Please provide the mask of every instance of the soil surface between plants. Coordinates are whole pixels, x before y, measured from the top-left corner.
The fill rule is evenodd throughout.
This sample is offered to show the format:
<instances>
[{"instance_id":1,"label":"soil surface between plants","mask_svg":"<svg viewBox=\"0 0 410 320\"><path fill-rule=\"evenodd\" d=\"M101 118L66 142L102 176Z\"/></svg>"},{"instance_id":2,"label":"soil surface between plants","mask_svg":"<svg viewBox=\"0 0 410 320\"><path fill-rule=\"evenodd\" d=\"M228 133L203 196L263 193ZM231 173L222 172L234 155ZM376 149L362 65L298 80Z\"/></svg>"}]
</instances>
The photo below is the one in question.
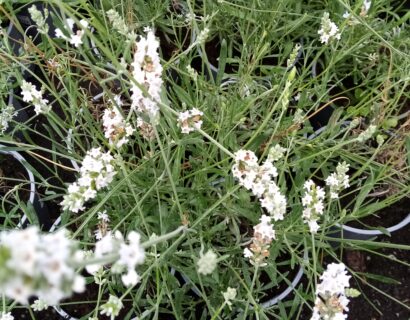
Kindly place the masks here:
<instances>
[{"instance_id":1,"label":"soil surface between plants","mask_svg":"<svg viewBox=\"0 0 410 320\"><path fill-rule=\"evenodd\" d=\"M402 261L408 264L410 263L410 251L393 248L381 248L377 252L393 259L391 260L381 256L361 251L346 251L344 256L346 265L358 271L387 277L396 280L400 284L385 283L365 277L366 281L381 291L381 293L367 285L360 283L360 290L362 293L359 297L352 299L349 305L349 320L406 320L410 319L410 267L400 263L393 261L395 259ZM409 245L410 241L410 225L398 231L392 233L391 237L387 236L381 236L377 239L381 242L386 242ZM408 306L403 306L382 294L382 292ZM372 302L380 312L375 310L368 301ZM358 284L351 281L351 285L358 288ZM410 212L409 202L405 207Z\"/></svg>"},{"instance_id":2,"label":"soil surface between plants","mask_svg":"<svg viewBox=\"0 0 410 320\"><path fill-rule=\"evenodd\" d=\"M380 248L376 249L372 245L371 250L377 253L372 253L367 251L351 250L344 249L343 260L347 267L355 271L364 273L361 277L363 281L351 278L350 283L352 288L358 289L362 294L358 297L350 299L348 316L347 320L410 320L410 314L410 261L410 251L396 248ZM399 222L398 218L404 219L410 212L410 198L405 198L385 209L377 215L371 215L364 218L367 226L390 226ZM378 236L375 241L382 243L391 243L401 245L410 245L410 224L403 228L388 235ZM309 320L312 314L311 310L305 306L298 320ZM324 258L323 266L335 261L328 256ZM362 224L357 223L356 227L365 228ZM302 282L306 288L306 278ZM340 249L336 254L340 257ZM366 277L366 273L371 275Z\"/></svg>"}]
</instances>

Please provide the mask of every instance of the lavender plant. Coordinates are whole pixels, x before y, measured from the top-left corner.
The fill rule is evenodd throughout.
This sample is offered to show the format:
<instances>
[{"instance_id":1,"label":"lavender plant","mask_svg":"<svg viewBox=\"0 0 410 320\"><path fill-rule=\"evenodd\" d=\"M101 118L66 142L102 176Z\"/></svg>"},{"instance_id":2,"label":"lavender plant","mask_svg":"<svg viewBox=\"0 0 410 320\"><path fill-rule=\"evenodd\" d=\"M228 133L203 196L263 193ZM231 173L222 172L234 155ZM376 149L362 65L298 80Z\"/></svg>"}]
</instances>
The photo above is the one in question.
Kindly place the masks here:
<instances>
[{"instance_id":1,"label":"lavender plant","mask_svg":"<svg viewBox=\"0 0 410 320\"><path fill-rule=\"evenodd\" d=\"M23 230L1 230L0 273L3 302L1 319L12 319L17 303L28 305L31 298L39 298L28 308L33 316L50 306L70 306L65 299L73 293L91 289L91 282L98 288L96 301L86 301L89 310L84 319L112 318L171 319L344 319L348 317L347 298L358 293L347 288L363 282L360 272L347 268L334 242L343 248L367 249L385 245L372 240L360 241L331 237L340 225L376 213L408 195L408 123L404 109L408 96L408 55L403 47L408 29L384 36L405 21L394 16L384 22L380 16L390 10L382 2L358 1L349 5L341 0L324 7L315 3L275 1L158 1L54 1L46 2L43 14L31 6L29 11L35 36L25 38L18 55L10 49L10 37L4 33L0 48L1 69L13 70L15 94L31 118L21 125L28 140L23 142L3 129L0 141L29 154L42 197L54 211L56 233L41 233L33 226ZM1 3L1 13L23 29L16 16L26 6ZM303 284L294 284L299 268L303 273ZM289 286L293 294L274 299ZM332 109L324 123L316 117ZM381 198L371 196L382 187L386 191ZM2 97L9 93L0 86Z\"/></svg>"}]
</instances>

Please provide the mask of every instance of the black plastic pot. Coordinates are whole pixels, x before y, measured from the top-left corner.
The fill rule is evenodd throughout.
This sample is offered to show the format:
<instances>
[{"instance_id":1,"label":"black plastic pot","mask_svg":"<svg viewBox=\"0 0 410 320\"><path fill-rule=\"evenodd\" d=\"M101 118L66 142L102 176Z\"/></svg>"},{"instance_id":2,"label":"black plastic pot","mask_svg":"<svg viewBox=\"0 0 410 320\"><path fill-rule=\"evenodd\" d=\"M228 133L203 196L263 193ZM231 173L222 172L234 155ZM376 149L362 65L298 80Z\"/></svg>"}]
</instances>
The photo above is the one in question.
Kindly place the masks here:
<instances>
[{"instance_id":1,"label":"black plastic pot","mask_svg":"<svg viewBox=\"0 0 410 320\"><path fill-rule=\"evenodd\" d=\"M345 225L336 224L338 226L332 229L335 230L328 234L328 236L335 238L353 240L368 240L387 233L380 230L373 230L356 228ZM392 226L384 229L388 232L391 233L399 230L407 226L410 222L410 212L405 219L398 223Z\"/></svg>"},{"instance_id":2,"label":"black plastic pot","mask_svg":"<svg viewBox=\"0 0 410 320\"><path fill-rule=\"evenodd\" d=\"M283 300L292 293L292 292L296 287L300 281L303 275L304 271L304 266L308 261L308 252L305 248L303 258L303 263L301 264L297 273L294 277L290 284L284 291L277 295L259 304L264 308L268 308L274 305ZM194 284L185 274L180 273L180 277L181 276L185 284ZM198 297L200 297L200 293L194 285L191 291ZM174 269L172 269L171 272L174 276L176 272ZM249 309L254 309L251 305ZM242 310L238 310L241 312Z\"/></svg>"},{"instance_id":3,"label":"black plastic pot","mask_svg":"<svg viewBox=\"0 0 410 320\"><path fill-rule=\"evenodd\" d=\"M51 38L55 38L55 31L56 27L53 22L52 14L58 15L62 15L61 14L57 7L45 4L44 2L39 2L37 1L25 6L20 10L16 16L20 23L24 28L33 39L36 45L41 42L41 37L39 37L39 33L37 27L35 23L31 18L31 16L28 9L34 5L40 12L44 13L45 9L49 10L49 14L45 21L49 27L47 35Z\"/></svg>"},{"instance_id":4,"label":"black plastic pot","mask_svg":"<svg viewBox=\"0 0 410 320\"><path fill-rule=\"evenodd\" d=\"M373 230L356 228L341 224L337 224L336 226L332 228L328 235L329 237L342 239L353 240L368 240L372 238L385 234L385 232L378 230ZM410 212L402 221L392 226L384 229L390 233L399 230L407 226L410 222ZM313 139L320 135L325 129L326 131L326 126L323 126L308 137L309 140ZM351 121L344 121L341 125L345 127L349 125ZM392 136L394 136L394 133L390 132L385 132ZM333 246L337 246L339 243L332 243Z\"/></svg>"},{"instance_id":5,"label":"black plastic pot","mask_svg":"<svg viewBox=\"0 0 410 320\"><path fill-rule=\"evenodd\" d=\"M303 263L301 264L297 273L293 279L290 285L281 293L273 297L266 301L261 303L262 308L268 308L274 305L283 300L292 293L300 281L303 275L304 271L304 264L308 262L308 252L305 248L303 258ZM253 309L252 305L250 309Z\"/></svg>"},{"instance_id":6,"label":"black plastic pot","mask_svg":"<svg viewBox=\"0 0 410 320\"><path fill-rule=\"evenodd\" d=\"M49 14L45 21L45 23L49 26L47 35L52 39L55 39L56 37L55 31L57 27L52 18L53 15L58 16L62 16L61 12L58 7L48 3L40 2L35 2L30 5L25 7L17 13L17 18L28 34L33 38L36 45L40 44L42 39L35 23L31 18L30 14L28 10L34 4L40 12L44 12L46 8L49 12ZM102 56L95 44L91 39L90 44L91 48L95 55L98 57ZM107 65L115 71L115 68L110 64ZM94 28L90 28L90 32L94 32ZM76 30L76 26L74 26L74 33Z\"/></svg>"},{"instance_id":7,"label":"black plastic pot","mask_svg":"<svg viewBox=\"0 0 410 320\"><path fill-rule=\"evenodd\" d=\"M71 316L62 309L61 307L57 306L53 306L54 309L58 314L61 318L61 319L68 320L80 320L76 318Z\"/></svg>"},{"instance_id":8,"label":"black plastic pot","mask_svg":"<svg viewBox=\"0 0 410 320\"><path fill-rule=\"evenodd\" d=\"M0 153L1 153L13 156L25 169L27 173L30 182L30 194L28 202L32 205L36 213L41 228L46 229L50 228L51 224L47 208L40 200L36 191L36 185L34 175L27 163L25 159L19 152L11 150L6 150L7 147L4 145L0 145ZM20 220L17 228L25 228L29 222L27 216L24 214Z\"/></svg>"},{"instance_id":9,"label":"black plastic pot","mask_svg":"<svg viewBox=\"0 0 410 320\"><path fill-rule=\"evenodd\" d=\"M312 126L315 131L327 125L334 111L334 108L330 105L329 105L313 115L314 116L310 116L309 120ZM317 68L318 60L314 60L312 64L311 74L313 78L317 77ZM335 86L333 86L328 89L328 91L332 90Z\"/></svg>"},{"instance_id":10,"label":"black plastic pot","mask_svg":"<svg viewBox=\"0 0 410 320\"><path fill-rule=\"evenodd\" d=\"M27 35L20 32L18 28L12 23L10 23L7 29L7 35L10 46L12 52L15 57L18 57L27 50L23 47L27 42ZM34 65L29 62L20 62L23 64L22 69L22 74L24 78L30 77L30 72L34 71ZM20 60L23 61L25 60Z\"/></svg>"}]
</instances>

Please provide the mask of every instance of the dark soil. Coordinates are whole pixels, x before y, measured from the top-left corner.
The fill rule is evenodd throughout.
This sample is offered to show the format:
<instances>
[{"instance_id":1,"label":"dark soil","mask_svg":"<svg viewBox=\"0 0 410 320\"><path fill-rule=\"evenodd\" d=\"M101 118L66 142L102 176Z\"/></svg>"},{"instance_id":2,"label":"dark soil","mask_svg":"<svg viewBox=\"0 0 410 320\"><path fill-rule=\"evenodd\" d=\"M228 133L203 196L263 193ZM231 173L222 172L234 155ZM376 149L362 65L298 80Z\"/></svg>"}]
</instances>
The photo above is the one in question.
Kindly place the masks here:
<instances>
[{"instance_id":1,"label":"dark soil","mask_svg":"<svg viewBox=\"0 0 410 320\"><path fill-rule=\"evenodd\" d=\"M19 188L19 196L20 200L28 202L30 195L30 187L28 175L26 170L23 165L11 155L0 153L0 195L4 196L8 192L16 186L19 185L24 184L23 188Z\"/></svg>"},{"instance_id":2,"label":"dark soil","mask_svg":"<svg viewBox=\"0 0 410 320\"><path fill-rule=\"evenodd\" d=\"M277 278L274 286L261 292L262 298L259 298L260 303L264 303L270 300L285 291L288 287L287 283L282 279L281 274L285 276L288 281L292 282L300 269L300 265L295 265L293 269L290 269L290 265L286 262L290 261L290 255L286 255L286 257L278 257L276 261L277 261L278 265L277 271ZM259 281L262 286L268 285L272 283L272 280L266 272L262 269L260 273ZM280 265L280 261L283 261L283 265ZM300 254L303 255L303 253Z\"/></svg>"},{"instance_id":3,"label":"dark soil","mask_svg":"<svg viewBox=\"0 0 410 320\"><path fill-rule=\"evenodd\" d=\"M62 308L65 312L71 316L78 318L83 317L91 312L95 309L97 298L98 300L98 285L94 284L88 284L86 290L86 291L80 294L75 294L73 297L62 302ZM130 302L123 300L124 306L120 313L117 317L117 319L123 319L129 312L132 306ZM110 318L104 315L99 314L97 319L104 320L109 320ZM107 301L108 299L108 295L103 295L102 301ZM68 305L64 306L64 303L71 303ZM118 293L117 296L121 296ZM100 304L101 306L104 302Z\"/></svg>"},{"instance_id":4,"label":"dark soil","mask_svg":"<svg viewBox=\"0 0 410 320\"><path fill-rule=\"evenodd\" d=\"M89 284L85 292L80 294L76 294L72 297L61 302L61 309L70 316L79 319L94 311L98 295L98 285L94 284ZM47 320L63 320L64 318L60 315L51 307L46 310L39 312L34 312L36 319ZM12 314L16 320L25 319L32 319L29 312L26 308L17 308L12 310ZM124 306L120 313L115 319L124 319L131 309L133 304L128 300L125 301L123 301ZM103 320L111 320L107 316L98 314L98 319ZM101 304L108 300L108 295L104 295ZM120 294L116 295L120 297Z\"/></svg>"},{"instance_id":5,"label":"dark soil","mask_svg":"<svg viewBox=\"0 0 410 320\"><path fill-rule=\"evenodd\" d=\"M359 297L350 299L348 316L348 320L406 320L410 319L410 267L396 261L410 264L410 251L394 248L387 248L373 249L377 254L371 253L367 251L351 250L344 249L343 260L347 267L355 271L364 273L361 278L351 279L350 284L352 288L356 288L363 293ZM407 202L402 201L393 206L384 210L385 216L381 217L370 216L365 218L367 225L379 225L383 222L387 222L393 224L398 222L395 215L404 217L409 213L410 209L408 199ZM392 233L391 236L384 235L377 238L377 242L410 245L410 224L404 228ZM311 315L311 311L305 306L298 320L310 319ZM324 258L323 266L333 262L329 256ZM384 277L384 281L376 280L373 275ZM370 285L376 287L381 293L369 286ZM391 299L395 299L405 305L403 305ZM303 281L305 288L307 282ZM336 253L340 256L340 251Z\"/></svg>"},{"instance_id":6,"label":"dark soil","mask_svg":"<svg viewBox=\"0 0 410 320\"><path fill-rule=\"evenodd\" d=\"M36 319L49 320L62 320L63 318L57 314L57 312L52 308L47 309L47 310L39 312L34 312ZM32 320L32 318L30 315L29 311L25 308L16 308L11 311L11 313L15 320Z\"/></svg>"},{"instance_id":7,"label":"dark soil","mask_svg":"<svg viewBox=\"0 0 410 320\"><path fill-rule=\"evenodd\" d=\"M400 222L407 217L410 213L410 198L406 197L397 202L393 205L376 212L375 213L360 219L360 220L348 222L347 225L353 227L363 229L367 229L367 227L382 227L387 228L392 226ZM409 242L402 244L410 244Z\"/></svg>"},{"instance_id":8,"label":"dark soil","mask_svg":"<svg viewBox=\"0 0 410 320\"><path fill-rule=\"evenodd\" d=\"M364 277L364 282L351 282L352 286L361 290L363 295L351 300L348 320L391 320L395 319L400 320L405 320L410 319L410 267L397 262L392 261L378 255L369 253L362 251L346 251L345 256L345 263L353 269L367 273L379 275L393 279L400 282L399 284L392 284L380 282L369 278ZM408 227L393 233L391 237L386 236L380 237L378 241L409 245L410 243L410 227ZM378 250L379 253L404 262L410 264L410 252L405 250L387 248ZM367 285L366 282L376 287L387 295L396 299L407 306L407 308L394 301ZM375 310L368 301L372 302L379 311Z\"/></svg>"},{"instance_id":9,"label":"dark soil","mask_svg":"<svg viewBox=\"0 0 410 320\"><path fill-rule=\"evenodd\" d=\"M22 209L17 208L19 202L27 204L30 197L30 184L27 172L23 165L11 155L0 153L0 205L6 209L0 208L0 222L3 226L8 225L12 221L13 224L17 224L23 215ZM15 186L18 191L11 191Z\"/></svg>"}]
</instances>

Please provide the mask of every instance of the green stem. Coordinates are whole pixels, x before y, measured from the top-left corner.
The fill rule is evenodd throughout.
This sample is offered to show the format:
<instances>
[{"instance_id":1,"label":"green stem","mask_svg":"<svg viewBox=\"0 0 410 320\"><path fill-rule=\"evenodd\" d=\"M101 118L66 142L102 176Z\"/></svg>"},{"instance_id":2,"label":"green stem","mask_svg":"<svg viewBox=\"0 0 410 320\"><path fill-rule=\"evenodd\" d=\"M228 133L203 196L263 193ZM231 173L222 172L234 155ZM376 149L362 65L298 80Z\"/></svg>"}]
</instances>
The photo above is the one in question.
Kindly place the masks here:
<instances>
[{"instance_id":1,"label":"green stem","mask_svg":"<svg viewBox=\"0 0 410 320\"><path fill-rule=\"evenodd\" d=\"M213 138L204 131L202 129L198 129L195 131L198 131L200 133L209 140L213 143L220 149L232 158L234 159L235 157L235 155L223 146Z\"/></svg>"},{"instance_id":2,"label":"green stem","mask_svg":"<svg viewBox=\"0 0 410 320\"><path fill-rule=\"evenodd\" d=\"M223 309L226 304L225 300L223 303L218 309L212 317L211 320L215 320L218 316L219 319L219 315Z\"/></svg>"},{"instance_id":3,"label":"green stem","mask_svg":"<svg viewBox=\"0 0 410 320\"><path fill-rule=\"evenodd\" d=\"M167 156L166 156L164 148L160 138L159 135L157 128L153 125L154 132L160 148L160 151L162 155L164 162L165 167L167 172L173 193L175 198L175 202L178 208L181 220L182 222L183 216L183 211L180 203L178 194L173 178L171 170L169 165Z\"/></svg>"},{"instance_id":4,"label":"green stem","mask_svg":"<svg viewBox=\"0 0 410 320\"><path fill-rule=\"evenodd\" d=\"M180 233L188 230L189 229L185 226L181 226L179 227L173 231L164 235L160 236L151 237L149 240L143 243L142 242L142 247L145 248L147 248L158 243L163 242L176 236Z\"/></svg>"}]
</instances>

